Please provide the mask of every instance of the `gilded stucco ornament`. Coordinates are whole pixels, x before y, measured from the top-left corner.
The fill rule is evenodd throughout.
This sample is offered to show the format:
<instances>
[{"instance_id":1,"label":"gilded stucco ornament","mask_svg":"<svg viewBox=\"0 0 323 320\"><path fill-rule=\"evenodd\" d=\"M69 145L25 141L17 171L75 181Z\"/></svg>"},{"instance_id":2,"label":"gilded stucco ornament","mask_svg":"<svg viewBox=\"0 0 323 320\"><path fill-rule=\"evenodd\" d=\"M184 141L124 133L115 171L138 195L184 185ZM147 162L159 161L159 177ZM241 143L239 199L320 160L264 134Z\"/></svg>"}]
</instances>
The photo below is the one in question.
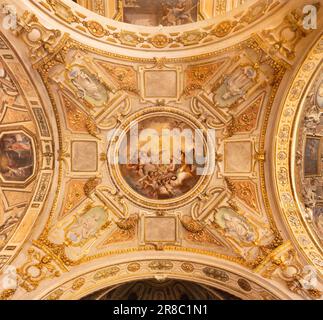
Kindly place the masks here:
<instances>
[{"instance_id":1,"label":"gilded stucco ornament","mask_svg":"<svg viewBox=\"0 0 323 320\"><path fill-rule=\"evenodd\" d=\"M175 50L184 49L202 44L207 44L218 41L242 30L257 22L259 23L263 18L272 15L280 8L284 7L286 1L259 0L243 12L229 20L225 19L221 22L211 22L206 26L182 32L165 33L157 32L134 32L127 28L120 28L120 26L112 24L111 20L107 20L105 25L96 20L102 21L102 17L92 14L89 18L86 10L74 10L68 7L63 0L46 0L47 3L41 0L33 0L33 3L48 14L54 14L61 22L82 33L96 38L103 42L117 45L133 47L140 49L161 50L165 49L170 50Z\"/></svg>"},{"instance_id":2,"label":"gilded stucco ornament","mask_svg":"<svg viewBox=\"0 0 323 320\"><path fill-rule=\"evenodd\" d=\"M107 254L113 254L113 250L109 252L104 252L90 256L79 256L73 247L83 247L84 245L90 250L99 243L96 239L104 235L98 230L87 230L90 232L86 238L82 239L78 239L76 232L79 228L81 234L81 217L71 214L66 217L53 228L48 225L46 231L35 243L35 245L50 254L64 272L76 265L99 258ZM102 202L112 209L113 214L122 219L127 218L129 210L127 207L128 202L124 195L125 188L121 191L108 186L92 185L94 177L87 182L83 188L83 193L93 201ZM220 202L224 200L223 188L218 187L199 194L199 198L204 200L200 203L197 201L191 211L194 218L205 219L212 215L212 211ZM180 119L188 119L192 123L196 123L199 127L199 122L187 112L181 111L177 111L174 107L170 107L165 103L159 102L154 109L161 113L175 114ZM55 60L55 63L47 62L44 74L45 81L47 81L51 68L56 68L61 65L65 65L67 60L64 56L67 54L69 49L73 50L83 48L80 44L68 41L65 46L63 58L61 62ZM195 234L192 238L200 244L206 241L218 245L222 246L221 240L217 240L221 235L226 234L219 231L219 235L214 235L209 231L194 231L190 233ZM254 254L249 255L244 249L235 249L231 257L226 257L226 259L250 266L250 262L246 262L245 257L248 256L248 260L253 258ZM51 230L59 229L62 224L66 224L64 243L53 243L54 237L51 236L51 241L47 238ZM121 236L120 240L125 240L126 233L133 232L133 223L129 224L129 228L121 221L116 220L116 224L120 231L117 231ZM151 61L157 70L163 70L169 67L166 59ZM248 40L242 45L237 46L239 49L246 48L256 48L256 40ZM127 117L127 122L120 120L125 129L132 118L145 115L147 113L142 111L131 118ZM91 59L84 60L83 56L78 54L72 54L79 59L83 59L86 64L93 63ZM174 250L175 247L166 245L162 247L165 250ZM274 68L279 69L283 72L284 66L277 63ZM235 99L234 95L228 90L228 99ZM193 249L183 248L184 251L189 250L202 253L204 251ZM152 250L153 247L145 246L144 250ZM118 237L111 236L115 243L118 239ZM232 71L239 73L242 69L239 71L238 67ZM111 246L109 239L106 244ZM213 108L209 104L206 108ZM212 199L216 199L216 202L211 202ZM84 210L81 216L87 213ZM102 108L99 105L94 108ZM98 228L103 231L106 228ZM212 255L218 255L215 251ZM246 79L248 84L250 79ZM125 208L122 213L121 208ZM212 229L217 232L219 230ZM116 251L121 253L121 250Z\"/></svg>"},{"instance_id":3,"label":"gilded stucco ornament","mask_svg":"<svg viewBox=\"0 0 323 320\"><path fill-rule=\"evenodd\" d=\"M17 19L17 28L13 29L13 35L20 36L29 48L30 52L31 59L35 62L43 58L47 55L53 54L55 47L58 43L62 34L60 30L53 30L45 28L42 24L40 24L37 17L33 14L27 11L25 11L23 15Z\"/></svg>"},{"instance_id":4,"label":"gilded stucco ornament","mask_svg":"<svg viewBox=\"0 0 323 320\"><path fill-rule=\"evenodd\" d=\"M54 204L42 233L34 239L32 249L28 251L34 261L20 261L18 270L21 280L18 295L25 291L38 297L51 299L83 297L96 287L121 282L144 274L161 279L186 276L229 288L241 293L241 288L251 298L275 297L275 293L267 291L249 277L243 282L241 274L233 275L223 267L188 261L197 256L212 258L231 269L235 267L254 276L253 271L267 267L267 259L283 248L282 238L274 221L268 199L265 181L264 164L266 160L264 144L269 115L279 86L288 65L268 49L257 34L237 44L197 56L165 58L138 58L100 50L58 33L53 29L43 28L41 46L31 47L32 57L38 56L35 65L45 84L58 125L59 142L56 151L48 150L46 158L57 152L58 182ZM117 128L126 133L132 120L148 121L157 116L169 117L193 127L212 128L218 131L216 171L209 177L203 177L179 197L168 195L171 201L161 201L156 193L149 197L134 190L119 169L111 165L107 152L106 131ZM249 10L235 21L200 29L196 28L171 36L166 33L142 34L127 30L117 30L81 16L52 0L43 10L55 13L67 23L99 41L107 41L135 48L146 45L149 50L169 50L175 44L188 50L208 39L211 44L216 37L225 37L254 22L263 14L275 10L270 1L262 1L257 14ZM302 273L297 272L285 284L295 293L318 298L319 290L305 289L300 285ZM94 262L101 266L77 278L57 285L50 280L58 276L73 274L75 267L94 266ZM21 17L18 39L23 39L41 22L27 13ZM276 171L280 187L286 188L289 182L287 168L283 167ZM78 153L86 158L79 171L72 167L76 154L72 144L79 144ZM291 130L285 123L278 135L281 143L287 143ZM131 261L109 265L111 259L128 255L138 255ZM288 152L280 149L278 159L286 161ZM292 203L292 196L284 193L282 199ZM300 93L295 86L292 99L298 99ZM161 259L148 259L149 254L160 254ZM178 254L183 260L165 257L169 254ZM1 296L10 298L14 293L5 290ZM157 84L152 80L157 75L165 78ZM156 86L159 91L165 90L166 97L156 95ZM230 154L243 155L237 163ZM152 222L158 232L149 233ZM138 254L148 255L144 262L139 259ZM92 88L84 86L83 78L89 81ZM110 143L119 147L118 138ZM272 273L272 281L281 281ZM259 276L258 280L267 284L267 280ZM81 150L97 150L89 153Z\"/></svg>"},{"instance_id":5,"label":"gilded stucco ornament","mask_svg":"<svg viewBox=\"0 0 323 320\"><path fill-rule=\"evenodd\" d=\"M322 251L319 245L308 230L306 226L307 224L300 205L294 198L295 187L289 177L291 176L290 155L292 155L295 149L291 146L290 141L292 141L294 136L294 129L296 118L303 100L302 96L308 89L308 85L318 69L321 65L322 61L322 38L320 38L313 47L312 47L294 79L283 106L279 119L277 133L278 138L275 143L274 161L277 183L276 185L280 200L280 208L293 235L294 240L305 255L307 260L316 267L318 271L322 272L323 261L322 258Z\"/></svg>"},{"instance_id":6,"label":"gilded stucco ornament","mask_svg":"<svg viewBox=\"0 0 323 320\"><path fill-rule=\"evenodd\" d=\"M5 35L0 31L0 117L0 211L0 269L4 268L9 265L21 247L48 199L48 195L54 173L55 153L54 149L55 141L50 121L46 112L46 105L38 93L37 88L29 72L13 46Z\"/></svg>"},{"instance_id":7,"label":"gilded stucco ornament","mask_svg":"<svg viewBox=\"0 0 323 320\"><path fill-rule=\"evenodd\" d=\"M199 279L205 284L209 285L215 281L221 289L228 290L232 294L244 299L260 299L260 300L277 298L281 293L277 295L271 293L262 286L252 280L243 278L232 272L227 272L219 268L216 268L209 265L192 262L190 263L176 259L170 265L167 261L155 259L153 260L148 259L130 263L123 263L98 270L89 272L81 276L75 280L71 280L66 282L44 294L39 298L46 299L57 296L57 299L75 299L83 297L92 292L91 286L96 283L97 288L105 288L107 283L111 287L118 281L120 283L131 280L131 277L137 277L139 271L143 272L147 275L157 275L157 279L164 280L170 278L176 274L182 274L181 279L188 280L194 275L198 275ZM85 281L82 287L77 290L73 290L73 285L80 280L81 282ZM61 295L56 295L57 292L61 293L62 289L65 293ZM241 287L244 288L242 293Z\"/></svg>"},{"instance_id":8,"label":"gilded stucco ornament","mask_svg":"<svg viewBox=\"0 0 323 320\"><path fill-rule=\"evenodd\" d=\"M304 28L303 23L304 15L301 8L296 8L298 9L293 10L287 15L285 17L281 24L272 29L262 31L262 35L267 42L271 45L269 51L269 52L274 54L279 53L280 54L289 60L295 59L295 50L296 46L302 38L306 36L310 31ZM320 7L319 1L316 5L318 10Z\"/></svg>"},{"instance_id":9,"label":"gilded stucco ornament","mask_svg":"<svg viewBox=\"0 0 323 320\"><path fill-rule=\"evenodd\" d=\"M22 266L17 269L18 281L19 286L26 290L28 292L35 290L44 279L59 277L61 273L60 272L52 258L48 255L45 255L34 248L30 248L28 251L28 257L26 262Z\"/></svg>"},{"instance_id":10,"label":"gilded stucco ornament","mask_svg":"<svg viewBox=\"0 0 323 320\"><path fill-rule=\"evenodd\" d=\"M298 256L295 250L292 246L290 242L287 242L269 254L266 258L255 270L267 278L276 279L283 282L291 291L300 295L308 299L320 299L323 293L318 289L317 282L318 281L316 273L310 268L305 268L299 260Z\"/></svg>"}]
</instances>

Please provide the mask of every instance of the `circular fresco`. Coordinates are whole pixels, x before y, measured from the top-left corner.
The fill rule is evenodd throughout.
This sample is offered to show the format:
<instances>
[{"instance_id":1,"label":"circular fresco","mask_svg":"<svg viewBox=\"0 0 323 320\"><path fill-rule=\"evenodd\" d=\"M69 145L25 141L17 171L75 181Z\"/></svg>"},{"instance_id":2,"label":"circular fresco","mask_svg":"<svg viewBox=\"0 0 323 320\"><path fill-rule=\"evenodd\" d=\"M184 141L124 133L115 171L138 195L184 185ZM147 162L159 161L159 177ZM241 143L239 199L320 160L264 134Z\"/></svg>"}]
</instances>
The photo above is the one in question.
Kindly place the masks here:
<instances>
[{"instance_id":1,"label":"circular fresco","mask_svg":"<svg viewBox=\"0 0 323 320\"><path fill-rule=\"evenodd\" d=\"M114 159L108 158L108 163L114 162L113 173L121 183L117 185L125 186L125 191L133 198L156 203L170 204L188 195L201 185L206 176L210 176L210 161L209 142L204 132L197 124L192 122L178 113L151 113L130 121L119 137L114 152Z\"/></svg>"},{"instance_id":2,"label":"circular fresco","mask_svg":"<svg viewBox=\"0 0 323 320\"><path fill-rule=\"evenodd\" d=\"M127 164L121 164L120 167L121 174L130 187L135 191L144 196L153 199L167 199L179 197L191 190L196 184L200 177L197 173L197 165L195 161L186 161L185 152L184 139L177 141L176 137L184 132L189 132L194 131L188 125L173 118L165 117L155 117L143 120L138 125L139 142L138 149L131 150L130 130L127 134L127 144L123 143L126 148L123 152L127 152L128 159ZM194 141L188 141L186 149L194 152ZM168 131L177 130L178 135L171 136L166 136ZM172 152L173 148L178 147L178 152ZM162 160L163 154L167 159Z\"/></svg>"}]
</instances>

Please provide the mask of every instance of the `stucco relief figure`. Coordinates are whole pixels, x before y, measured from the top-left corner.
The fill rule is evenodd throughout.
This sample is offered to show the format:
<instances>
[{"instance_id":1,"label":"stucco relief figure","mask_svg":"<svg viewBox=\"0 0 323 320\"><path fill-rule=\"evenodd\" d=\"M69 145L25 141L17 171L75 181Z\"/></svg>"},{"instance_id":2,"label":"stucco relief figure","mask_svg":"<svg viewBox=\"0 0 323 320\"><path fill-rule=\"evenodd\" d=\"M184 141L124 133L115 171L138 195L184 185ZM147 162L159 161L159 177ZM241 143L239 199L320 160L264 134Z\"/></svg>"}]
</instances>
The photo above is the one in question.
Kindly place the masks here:
<instances>
[{"instance_id":1,"label":"stucco relief figure","mask_svg":"<svg viewBox=\"0 0 323 320\"><path fill-rule=\"evenodd\" d=\"M316 96L316 100L317 104L319 107L319 108L323 109L323 82L322 80L318 88Z\"/></svg>"},{"instance_id":2,"label":"stucco relief figure","mask_svg":"<svg viewBox=\"0 0 323 320\"><path fill-rule=\"evenodd\" d=\"M254 230L250 223L243 217L239 216L235 211L230 208L223 207L219 209L215 216L215 222L224 230L226 234L237 240L239 242L249 243L253 243L256 239L256 235Z\"/></svg>"},{"instance_id":3,"label":"stucco relief figure","mask_svg":"<svg viewBox=\"0 0 323 320\"><path fill-rule=\"evenodd\" d=\"M305 207L312 208L316 205L316 191L317 185L316 187L315 179L305 179L304 184L304 186L302 194Z\"/></svg>"},{"instance_id":4,"label":"stucco relief figure","mask_svg":"<svg viewBox=\"0 0 323 320\"><path fill-rule=\"evenodd\" d=\"M7 240L14 229L17 223L22 219L24 212L24 208L19 208L15 207L10 211L5 212L4 210L3 201L2 204L2 208L1 205L1 200L0 203L0 249L6 244Z\"/></svg>"},{"instance_id":5,"label":"stucco relief figure","mask_svg":"<svg viewBox=\"0 0 323 320\"><path fill-rule=\"evenodd\" d=\"M241 72L237 74L234 73L228 80L227 83L227 92L222 95L222 99L226 100L238 95L244 95L246 92L246 90L250 84L250 80L254 80L255 79L257 75L256 71L253 67L249 66L245 66L247 67L242 68Z\"/></svg>"},{"instance_id":6,"label":"stucco relief figure","mask_svg":"<svg viewBox=\"0 0 323 320\"><path fill-rule=\"evenodd\" d=\"M34 162L33 155L33 151L31 139L22 133L10 133L2 136L0 140L0 173L3 179L7 181L25 181L32 175L33 171Z\"/></svg>"},{"instance_id":7,"label":"stucco relief figure","mask_svg":"<svg viewBox=\"0 0 323 320\"><path fill-rule=\"evenodd\" d=\"M305 218L309 220L310 221L317 219L316 214L320 212L320 210L322 211L321 207L317 208L317 205L322 202L323 198L322 191L322 182L321 177L316 177L318 178L310 178L304 179L303 184L302 194L303 202L305 209L304 208L305 214Z\"/></svg>"},{"instance_id":8,"label":"stucco relief figure","mask_svg":"<svg viewBox=\"0 0 323 320\"><path fill-rule=\"evenodd\" d=\"M315 207L313 211L313 217L318 233L319 236L322 240L323 238L323 207L321 206L317 206L319 207Z\"/></svg>"},{"instance_id":9,"label":"stucco relief figure","mask_svg":"<svg viewBox=\"0 0 323 320\"><path fill-rule=\"evenodd\" d=\"M304 124L307 132L309 133L313 133L315 134L317 126L319 125L321 120L320 121L321 113L319 107L314 104L307 110L304 120Z\"/></svg>"},{"instance_id":10,"label":"stucco relief figure","mask_svg":"<svg viewBox=\"0 0 323 320\"><path fill-rule=\"evenodd\" d=\"M18 94L19 94L14 84L11 80L6 71L1 61L0 62L0 114L4 109L5 105L11 107L16 101Z\"/></svg>"},{"instance_id":11,"label":"stucco relief figure","mask_svg":"<svg viewBox=\"0 0 323 320\"><path fill-rule=\"evenodd\" d=\"M81 66L73 66L68 73L68 78L70 82L74 88L80 98L82 98L92 105L98 107L103 105L107 102L109 97L107 89L104 84L100 82L100 81L95 75L90 73L87 69Z\"/></svg>"},{"instance_id":12,"label":"stucco relief figure","mask_svg":"<svg viewBox=\"0 0 323 320\"><path fill-rule=\"evenodd\" d=\"M256 84L257 79L258 75L257 71L254 67L250 65L245 66L236 68L232 73L224 78L223 82L214 89L214 95L213 99L216 104L221 107L229 107L237 103L240 99L244 99L249 90Z\"/></svg>"}]
</instances>

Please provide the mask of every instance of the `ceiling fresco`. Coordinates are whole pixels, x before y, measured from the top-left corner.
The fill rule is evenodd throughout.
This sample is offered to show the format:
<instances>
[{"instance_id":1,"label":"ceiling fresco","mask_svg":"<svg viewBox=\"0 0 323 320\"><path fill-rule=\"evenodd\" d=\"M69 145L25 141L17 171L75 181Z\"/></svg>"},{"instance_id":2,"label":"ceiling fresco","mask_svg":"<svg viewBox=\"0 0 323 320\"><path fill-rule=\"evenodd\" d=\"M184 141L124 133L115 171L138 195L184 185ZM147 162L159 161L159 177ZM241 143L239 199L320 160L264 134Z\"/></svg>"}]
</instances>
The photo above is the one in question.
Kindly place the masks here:
<instances>
[{"instance_id":1,"label":"ceiling fresco","mask_svg":"<svg viewBox=\"0 0 323 320\"><path fill-rule=\"evenodd\" d=\"M202 21L203 1L163 1L158 4L145 5L146 1L122 1L123 19L108 19L66 0L31 0L24 2L13 0L14 10L1 0L1 21L16 21L16 25L0 28L0 279L6 280L13 267L16 286L0 288L0 299L113 299L117 297L143 299L165 295L177 299L321 299L323 211L322 168L323 137L322 49L321 18L317 29L304 29L303 1L266 0L237 2L236 9L227 5L222 16ZM193 281L197 289L189 293L186 281ZM178 139L171 137L165 142L165 135L176 130ZM313 8L321 15L320 3L313 1ZM160 161L165 154L169 155L167 164ZM180 12L178 22L173 16L176 9Z\"/></svg>"},{"instance_id":2,"label":"ceiling fresco","mask_svg":"<svg viewBox=\"0 0 323 320\"><path fill-rule=\"evenodd\" d=\"M256 1L250 0L217 0L213 1L203 0L156 0L152 1L146 0L123 0L119 1L115 0L110 1L108 0L75 0L73 1L96 13L115 20L137 25L154 26L171 26L187 24L217 16L224 16L232 11L236 11L251 4Z\"/></svg>"}]
</instances>

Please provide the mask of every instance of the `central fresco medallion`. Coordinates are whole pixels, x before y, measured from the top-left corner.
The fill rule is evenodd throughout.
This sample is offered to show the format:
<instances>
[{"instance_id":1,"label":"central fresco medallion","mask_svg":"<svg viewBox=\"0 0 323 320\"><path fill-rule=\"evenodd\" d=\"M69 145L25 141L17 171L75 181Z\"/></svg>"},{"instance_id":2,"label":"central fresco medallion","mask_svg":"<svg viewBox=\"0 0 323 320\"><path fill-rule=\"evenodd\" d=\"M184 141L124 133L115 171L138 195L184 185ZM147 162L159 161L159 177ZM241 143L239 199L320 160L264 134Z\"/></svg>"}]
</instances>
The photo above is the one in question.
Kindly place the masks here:
<instances>
[{"instance_id":1,"label":"central fresco medallion","mask_svg":"<svg viewBox=\"0 0 323 320\"><path fill-rule=\"evenodd\" d=\"M193 188L196 184L200 177L197 173L197 169L198 165L194 162L190 164L186 164L184 141L175 141L177 137L166 136L166 132L177 130L180 136L186 129L188 133L192 130L186 123L171 118L160 117L154 117L141 121L138 125L139 140L138 151L136 149L131 155L130 136L130 130L127 134L127 157L133 160L119 166L123 177L131 188L140 194L149 198L156 199L164 199L175 198L181 196ZM193 142L193 145L187 145L188 150L194 152L194 145L194 141L187 141L187 143ZM179 151L177 155L172 152L174 147L178 147ZM162 161L163 152L168 158ZM145 130L150 136L145 137ZM148 132L152 129L157 132ZM136 159L133 158L137 155Z\"/></svg>"},{"instance_id":2,"label":"central fresco medallion","mask_svg":"<svg viewBox=\"0 0 323 320\"><path fill-rule=\"evenodd\" d=\"M138 197L142 200L146 200L161 204L185 198L200 186L207 176L212 173L209 167L210 162L209 147L210 140L203 130L201 130L199 124L194 123L179 112L174 113L156 112L150 112L136 119L131 119L120 135L114 151L114 159L109 162L114 162L114 174L125 188L128 194L132 194L132 199Z\"/></svg>"}]
</instances>

